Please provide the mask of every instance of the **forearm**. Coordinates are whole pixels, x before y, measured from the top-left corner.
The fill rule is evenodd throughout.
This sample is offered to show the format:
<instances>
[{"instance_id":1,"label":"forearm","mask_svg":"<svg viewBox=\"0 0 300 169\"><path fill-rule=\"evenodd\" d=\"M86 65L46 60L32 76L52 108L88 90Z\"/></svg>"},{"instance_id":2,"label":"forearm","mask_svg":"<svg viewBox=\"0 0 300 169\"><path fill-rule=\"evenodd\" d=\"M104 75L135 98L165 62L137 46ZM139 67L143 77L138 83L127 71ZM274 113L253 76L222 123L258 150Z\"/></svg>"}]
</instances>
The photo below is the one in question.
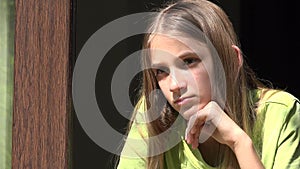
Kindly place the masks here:
<instances>
[{"instance_id":1,"label":"forearm","mask_svg":"<svg viewBox=\"0 0 300 169\"><path fill-rule=\"evenodd\" d=\"M237 137L237 138L231 146L231 148L235 154L241 169L264 169L264 167L255 149L251 139L246 133L242 132Z\"/></svg>"}]
</instances>

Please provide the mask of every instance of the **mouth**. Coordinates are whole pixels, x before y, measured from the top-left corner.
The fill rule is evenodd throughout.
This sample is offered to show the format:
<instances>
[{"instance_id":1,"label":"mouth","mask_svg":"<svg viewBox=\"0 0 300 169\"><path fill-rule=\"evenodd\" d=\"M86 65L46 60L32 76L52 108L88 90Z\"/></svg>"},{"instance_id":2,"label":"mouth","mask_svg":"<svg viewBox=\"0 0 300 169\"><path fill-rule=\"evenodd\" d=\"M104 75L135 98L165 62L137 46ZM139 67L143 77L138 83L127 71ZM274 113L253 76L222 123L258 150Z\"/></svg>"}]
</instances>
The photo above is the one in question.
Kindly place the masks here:
<instances>
[{"instance_id":1,"label":"mouth","mask_svg":"<svg viewBox=\"0 0 300 169\"><path fill-rule=\"evenodd\" d=\"M177 105L181 106L188 103L191 99L191 97L181 97L179 98L174 100L173 103Z\"/></svg>"}]
</instances>

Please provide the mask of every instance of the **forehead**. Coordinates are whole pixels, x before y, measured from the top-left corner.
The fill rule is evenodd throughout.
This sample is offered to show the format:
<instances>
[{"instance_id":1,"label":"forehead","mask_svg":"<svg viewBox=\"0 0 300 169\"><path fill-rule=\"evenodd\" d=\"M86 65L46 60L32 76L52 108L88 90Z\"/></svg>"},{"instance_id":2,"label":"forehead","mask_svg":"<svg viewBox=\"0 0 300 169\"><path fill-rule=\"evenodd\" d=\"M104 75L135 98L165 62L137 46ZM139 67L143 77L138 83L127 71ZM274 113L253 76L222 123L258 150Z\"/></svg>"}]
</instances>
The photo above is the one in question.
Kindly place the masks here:
<instances>
[{"instance_id":1,"label":"forehead","mask_svg":"<svg viewBox=\"0 0 300 169\"><path fill-rule=\"evenodd\" d=\"M210 56L210 53L208 48L206 44L204 43L191 38L177 37L171 37L164 35L154 35L150 38L151 40L149 45L150 49L150 56L151 60L161 59L162 57L160 56L173 56L178 57L183 55L186 53L192 53L197 55L200 59L204 59L204 57L206 57Z\"/></svg>"},{"instance_id":2,"label":"forehead","mask_svg":"<svg viewBox=\"0 0 300 169\"><path fill-rule=\"evenodd\" d=\"M179 40L174 38L169 37L162 35L154 35L151 39L150 45L150 49L155 49L152 51L158 50L167 51L165 52L170 52L171 54L176 53L182 50L191 50L188 46Z\"/></svg>"},{"instance_id":3,"label":"forehead","mask_svg":"<svg viewBox=\"0 0 300 169\"><path fill-rule=\"evenodd\" d=\"M154 60L165 58L176 57L177 57L180 55L182 54L180 53L187 52L192 53L192 50L186 45L180 41L174 38L172 38L162 35L156 35L152 37L150 44L150 54L152 62ZM166 57L161 57L164 56Z\"/></svg>"}]
</instances>

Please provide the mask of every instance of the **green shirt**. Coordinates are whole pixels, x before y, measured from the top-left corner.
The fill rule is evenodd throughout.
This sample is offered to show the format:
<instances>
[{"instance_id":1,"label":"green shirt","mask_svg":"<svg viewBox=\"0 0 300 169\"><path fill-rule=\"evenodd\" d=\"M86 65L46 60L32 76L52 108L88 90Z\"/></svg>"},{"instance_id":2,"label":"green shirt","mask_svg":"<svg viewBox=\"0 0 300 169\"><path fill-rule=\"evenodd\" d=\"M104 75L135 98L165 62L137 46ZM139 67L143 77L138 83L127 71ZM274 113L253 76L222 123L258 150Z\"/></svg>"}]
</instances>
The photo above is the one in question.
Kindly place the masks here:
<instances>
[{"instance_id":1,"label":"green shirt","mask_svg":"<svg viewBox=\"0 0 300 169\"><path fill-rule=\"evenodd\" d=\"M259 103L257 110L257 120L256 120L252 138L254 145L266 169L300 169L300 101L288 93L283 91L277 91L273 90L265 93L258 103ZM118 169L141 169L146 168L147 142L147 132L145 123L141 123L143 120L143 116L139 115L136 119L131 128L127 137L138 141L126 141L119 162ZM213 169L213 167L209 166L203 159L199 150L197 149L192 149L190 145L188 145L182 137L181 137L176 145L164 152L165 169ZM252 92L254 101L257 101L262 94L262 90L256 90ZM145 108L140 105L141 109Z\"/></svg>"}]
</instances>

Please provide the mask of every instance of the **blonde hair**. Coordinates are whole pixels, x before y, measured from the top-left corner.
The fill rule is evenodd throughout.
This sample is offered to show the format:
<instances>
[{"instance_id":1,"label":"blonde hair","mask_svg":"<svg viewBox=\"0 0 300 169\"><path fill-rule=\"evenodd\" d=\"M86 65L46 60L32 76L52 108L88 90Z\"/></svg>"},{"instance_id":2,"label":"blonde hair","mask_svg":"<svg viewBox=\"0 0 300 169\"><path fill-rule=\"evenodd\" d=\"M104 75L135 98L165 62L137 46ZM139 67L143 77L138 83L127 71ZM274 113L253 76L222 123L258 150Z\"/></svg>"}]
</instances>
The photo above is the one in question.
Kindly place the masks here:
<instances>
[{"instance_id":1,"label":"blonde hair","mask_svg":"<svg viewBox=\"0 0 300 169\"><path fill-rule=\"evenodd\" d=\"M182 20L172 19L165 19L164 16L173 16L187 21L202 31L208 38L215 48L221 60L225 74L226 82L226 96L225 111L229 117L233 120L250 136L256 116L253 103L249 91L256 88L263 86L256 78L253 72L244 61L241 66L234 50L233 51L232 45L240 46L239 42L235 33L231 22L223 10L213 3L206 0L182 0L167 5L165 8L161 9L149 27L148 33L144 39L143 49L150 48L151 39L151 35L158 32L168 35L175 31L191 37L190 32L182 29L184 26ZM154 136L166 130L174 121L178 114L168 103L162 108L153 109L147 112L149 116L159 113L160 117L148 124L148 128L149 136ZM151 70L147 69L143 71L142 95L145 99L147 107L160 102L159 97L150 98L150 93L154 90L159 88L155 76ZM229 147L225 146L220 149L223 154L219 154L220 164L219 168L239 168L238 163L234 154ZM164 161L163 154L148 157L147 168L151 169L158 168L163 168ZM149 57L143 57L142 65L149 68L150 61ZM162 145L159 143L153 143L148 146L149 152Z\"/></svg>"}]
</instances>

